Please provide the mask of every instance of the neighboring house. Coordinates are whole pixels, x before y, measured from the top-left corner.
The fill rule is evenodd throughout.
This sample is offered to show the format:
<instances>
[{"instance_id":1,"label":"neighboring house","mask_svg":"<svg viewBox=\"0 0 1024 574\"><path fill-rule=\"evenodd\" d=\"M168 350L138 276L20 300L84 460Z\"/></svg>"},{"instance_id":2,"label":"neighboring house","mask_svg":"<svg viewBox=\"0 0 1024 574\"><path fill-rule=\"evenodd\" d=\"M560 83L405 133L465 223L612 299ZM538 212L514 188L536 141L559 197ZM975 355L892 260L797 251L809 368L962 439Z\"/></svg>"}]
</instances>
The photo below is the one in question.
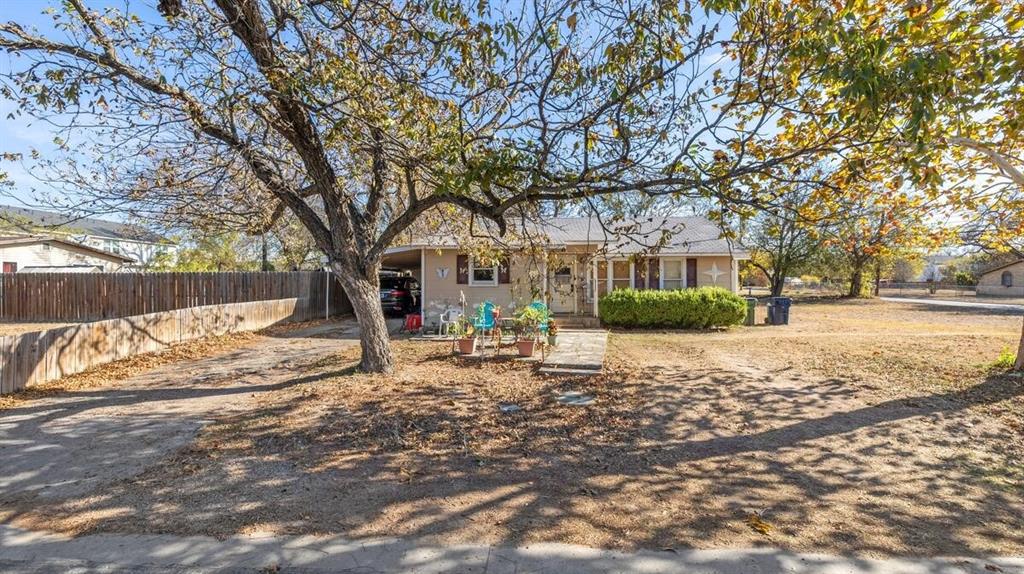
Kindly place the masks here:
<instances>
[{"instance_id":1,"label":"neighboring house","mask_svg":"<svg viewBox=\"0 0 1024 574\"><path fill-rule=\"evenodd\" d=\"M41 234L63 238L75 243L87 246L109 253L121 255L132 260L135 267L147 267L159 254L176 251L176 246L164 238L137 226L94 218L69 218L59 213L13 206L0 206L0 229L3 235L20 234L36 235Z\"/></svg>"},{"instance_id":2,"label":"neighboring house","mask_svg":"<svg viewBox=\"0 0 1024 574\"><path fill-rule=\"evenodd\" d=\"M977 295L986 296L1001 296L1024 297L1024 260L1020 260L985 271L980 277L977 286Z\"/></svg>"},{"instance_id":3,"label":"neighboring house","mask_svg":"<svg viewBox=\"0 0 1024 574\"><path fill-rule=\"evenodd\" d=\"M0 237L0 261L3 273L48 272L111 272L118 271L134 262L131 258L60 238L53 237L20 235Z\"/></svg>"},{"instance_id":4,"label":"neighboring house","mask_svg":"<svg viewBox=\"0 0 1024 574\"><path fill-rule=\"evenodd\" d=\"M949 255L933 254L924 257L924 265L921 271L917 276L913 278L913 282L940 282L946 278L948 266L958 258L954 255Z\"/></svg>"},{"instance_id":5,"label":"neighboring house","mask_svg":"<svg viewBox=\"0 0 1024 574\"><path fill-rule=\"evenodd\" d=\"M536 299L545 300L554 314L596 316L599 297L615 289L634 287L638 289L678 289L700 286L718 286L738 291L738 261L749 258L748 251L723 238L719 227L702 217L673 217L631 222L629 232L608 236L595 218L553 218L534 230L540 237L531 242L529 251L524 242L500 248L505 255L499 264L483 263L460 251L456 238L435 236L424 239L414 239L388 250L384 260L385 267L404 269L420 281L425 325L437 324L439 314L449 307L459 307L464 296L467 310L488 299L507 310L527 304ZM495 246L504 245L500 239L493 239Z\"/></svg>"}]
</instances>

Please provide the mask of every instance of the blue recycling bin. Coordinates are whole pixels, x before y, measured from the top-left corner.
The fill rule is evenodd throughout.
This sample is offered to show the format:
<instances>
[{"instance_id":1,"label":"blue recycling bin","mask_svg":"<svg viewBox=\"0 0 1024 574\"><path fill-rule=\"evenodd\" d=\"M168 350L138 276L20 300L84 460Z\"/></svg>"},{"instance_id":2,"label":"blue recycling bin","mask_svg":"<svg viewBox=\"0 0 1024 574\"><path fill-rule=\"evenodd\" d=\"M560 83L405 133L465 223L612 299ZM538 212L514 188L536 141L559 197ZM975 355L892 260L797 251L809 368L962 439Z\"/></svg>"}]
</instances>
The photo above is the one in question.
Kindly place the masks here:
<instances>
[{"instance_id":1,"label":"blue recycling bin","mask_svg":"<svg viewBox=\"0 0 1024 574\"><path fill-rule=\"evenodd\" d=\"M773 325L789 325L789 311L792 303L792 299L787 297L772 297L770 303L770 323Z\"/></svg>"}]
</instances>

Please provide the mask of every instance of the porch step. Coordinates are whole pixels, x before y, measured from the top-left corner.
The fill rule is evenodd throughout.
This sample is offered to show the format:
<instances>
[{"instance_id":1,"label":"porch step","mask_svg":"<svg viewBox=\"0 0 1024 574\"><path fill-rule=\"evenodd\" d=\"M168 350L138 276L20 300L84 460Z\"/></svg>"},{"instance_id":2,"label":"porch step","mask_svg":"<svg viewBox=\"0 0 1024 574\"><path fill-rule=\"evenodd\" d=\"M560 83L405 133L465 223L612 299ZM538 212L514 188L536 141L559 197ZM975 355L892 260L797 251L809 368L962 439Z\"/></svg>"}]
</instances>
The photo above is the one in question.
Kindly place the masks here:
<instances>
[{"instance_id":1,"label":"porch step","mask_svg":"<svg viewBox=\"0 0 1024 574\"><path fill-rule=\"evenodd\" d=\"M561 376L592 376L601 374L601 370L574 368L548 367L546 366L539 369L539 374Z\"/></svg>"},{"instance_id":2,"label":"porch step","mask_svg":"<svg viewBox=\"0 0 1024 574\"><path fill-rule=\"evenodd\" d=\"M597 317L585 315L566 315L554 314L550 317L554 319L560 328L600 328L600 322Z\"/></svg>"},{"instance_id":3,"label":"porch step","mask_svg":"<svg viewBox=\"0 0 1024 574\"><path fill-rule=\"evenodd\" d=\"M544 362L544 369L553 369L579 371L584 371L596 374L600 372L602 368L602 364L581 362L578 360L575 361L553 360L550 355Z\"/></svg>"}]
</instances>

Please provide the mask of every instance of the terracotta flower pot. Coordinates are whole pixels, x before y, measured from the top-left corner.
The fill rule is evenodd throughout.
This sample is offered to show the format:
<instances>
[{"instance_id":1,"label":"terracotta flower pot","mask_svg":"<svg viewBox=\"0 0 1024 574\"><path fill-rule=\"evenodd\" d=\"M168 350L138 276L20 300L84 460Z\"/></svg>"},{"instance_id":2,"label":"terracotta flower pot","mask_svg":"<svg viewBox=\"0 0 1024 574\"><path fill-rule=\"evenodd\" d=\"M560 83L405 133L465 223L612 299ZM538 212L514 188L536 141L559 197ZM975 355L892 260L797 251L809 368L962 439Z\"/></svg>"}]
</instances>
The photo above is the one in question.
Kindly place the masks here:
<instances>
[{"instance_id":1,"label":"terracotta flower pot","mask_svg":"<svg viewBox=\"0 0 1024 574\"><path fill-rule=\"evenodd\" d=\"M535 347L535 341L531 340L521 340L516 342L516 344L519 356L526 357L532 357L534 353Z\"/></svg>"},{"instance_id":2,"label":"terracotta flower pot","mask_svg":"<svg viewBox=\"0 0 1024 574\"><path fill-rule=\"evenodd\" d=\"M458 347L460 354L469 355L475 353L476 349L477 340L475 337L459 338L458 341Z\"/></svg>"}]
</instances>

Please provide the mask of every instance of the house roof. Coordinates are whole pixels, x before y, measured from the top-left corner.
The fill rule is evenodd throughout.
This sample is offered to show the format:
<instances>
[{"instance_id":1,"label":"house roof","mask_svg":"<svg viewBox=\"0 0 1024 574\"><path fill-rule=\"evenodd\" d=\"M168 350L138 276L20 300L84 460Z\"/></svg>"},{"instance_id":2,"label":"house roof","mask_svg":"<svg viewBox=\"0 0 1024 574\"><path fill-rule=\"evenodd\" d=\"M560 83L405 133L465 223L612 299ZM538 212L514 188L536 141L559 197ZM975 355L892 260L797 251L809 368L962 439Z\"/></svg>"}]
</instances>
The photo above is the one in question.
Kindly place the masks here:
<instances>
[{"instance_id":1,"label":"house roof","mask_svg":"<svg viewBox=\"0 0 1024 574\"><path fill-rule=\"evenodd\" d=\"M70 250L88 253L96 257L122 263L134 263L135 261L131 258L92 247L79 243L60 238L43 236L4 236L0 238L0 248L39 244L44 244L55 245Z\"/></svg>"},{"instance_id":2,"label":"house roof","mask_svg":"<svg viewBox=\"0 0 1024 574\"><path fill-rule=\"evenodd\" d=\"M103 238L154 243L164 241L163 237L138 226L95 218L85 217L77 218L54 212L15 206L0 206L0 225L12 226L21 231L30 232L42 229L52 232L87 235Z\"/></svg>"},{"instance_id":3,"label":"house roof","mask_svg":"<svg viewBox=\"0 0 1024 574\"><path fill-rule=\"evenodd\" d=\"M1024 259L1013 261L998 266L982 272L982 275L985 275L999 271L1001 271L1006 268L1017 264L1024 263Z\"/></svg>"},{"instance_id":4,"label":"house roof","mask_svg":"<svg viewBox=\"0 0 1024 574\"><path fill-rule=\"evenodd\" d=\"M706 218L698 216L677 217L650 216L615 223L601 222L597 217L568 217L550 218L541 223L516 224L509 227L526 231L520 234L550 246L591 245L602 247L610 254L628 255L647 252L667 254L732 255L738 258L749 258L749 251L737 242L725 238L720 227ZM409 243L395 249L417 247L454 248L460 246L455 235L435 234L412 239ZM485 221L483 234L497 237L495 225ZM526 238L515 240L525 242Z\"/></svg>"}]
</instances>

